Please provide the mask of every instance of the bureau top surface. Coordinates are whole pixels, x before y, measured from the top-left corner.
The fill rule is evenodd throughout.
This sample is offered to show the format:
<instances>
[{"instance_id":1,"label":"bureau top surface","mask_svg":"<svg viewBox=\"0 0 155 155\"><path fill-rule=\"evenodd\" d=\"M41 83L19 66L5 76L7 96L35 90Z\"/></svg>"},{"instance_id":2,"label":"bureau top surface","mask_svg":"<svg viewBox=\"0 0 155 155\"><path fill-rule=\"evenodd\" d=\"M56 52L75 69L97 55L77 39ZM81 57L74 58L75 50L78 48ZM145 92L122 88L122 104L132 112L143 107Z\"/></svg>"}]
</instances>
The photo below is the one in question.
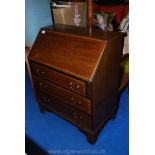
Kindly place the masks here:
<instances>
[{"instance_id":1,"label":"bureau top surface","mask_svg":"<svg viewBox=\"0 0 155 155\"><path fill-rule=\"evenodd\" d=\"M91 33L95 35L90 36L87 29L85 28L76 28L72 26L62 25L57 25L57 26L42 28L39 33L32 48L28 57L29 59L55 69L56 70L63 72L87 81L91 81L106 46L107 41L117 35L117 33L109 33L101 31L97 31ZM100 36L98 33L100 32Z\"/></svg>"},{"instance_id":2,"label":"bureau top surface","mask_svg":"<svg viewBox=\"0 0 155 155\"><path fill-rule=\"evenodd\" d=\"M84 36L89 38L93 38L101 40L107 40L107 41L111 39L116 36L121 35L126 35L120 32L110 31L104 31L100 29L92 29L91 34L90 33L89 29L85 27L76 27L71 25L57 24L55 25L54 25L42 28L44 29L57 32L61 32L74 35L80 36Z\"/></svg>"}]
</instances>

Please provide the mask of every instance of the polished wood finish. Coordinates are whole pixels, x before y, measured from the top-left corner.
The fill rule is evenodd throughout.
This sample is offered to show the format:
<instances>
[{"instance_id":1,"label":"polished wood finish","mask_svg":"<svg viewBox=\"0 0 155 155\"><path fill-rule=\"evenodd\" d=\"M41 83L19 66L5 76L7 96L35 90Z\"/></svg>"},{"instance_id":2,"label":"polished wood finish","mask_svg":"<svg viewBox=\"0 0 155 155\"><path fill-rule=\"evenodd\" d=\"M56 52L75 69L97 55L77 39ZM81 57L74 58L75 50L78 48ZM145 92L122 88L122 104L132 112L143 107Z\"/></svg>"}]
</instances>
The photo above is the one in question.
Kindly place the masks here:
<instances>
[{"instance_id":1,"label":"polished wood finish","mask_svg":"<svg viewBox=\"0 0 155 155\"><path fill-rule=\"evenodd\" d=\"M105 123L110 119L115 117L118 105L118 98L120 78L120 63L123 47L123 34L118 32L111 32L92 29L91 37L87 28L80 28L64 25L54 25L56 26L46 27L41 29L31 50L28 58L32 80L37 100L39 104L41 112L49 111L53 112L78 127L86 136L89 143L93 144L96 142L97 138ZM72 81L72 87L78 86L78 89L73 89L69 86Z\"/></svg>"},{"instance_id":2,"label":"polished wood finish","mask_svg":"<svg viewBox=\"0 0 155 155\"><path fill-rule=\"evenodd\" d=\"M50 94L54 97L59 99L77 108L82 110L83 111L87 112L89 115L91 112L91 102L90 100L79 95L65 89L59 86L49 82L38 77L34 76L33 77L35 85L35 86L37 89L41 89L46 92L49 93L50 91Z\"/></svg>"},{"instance_id":3,"label":"polished wood finish","mask_svg":"<svg viewBox=\"0 0 155 155\"><path fill-rule=\"evenodd\" d=\"M39 90L37 94L38 94L38 101L40 105L41 109L43 109L43 111L51 111L65 119L66 119L70 122L77 126L83 128L81 129L86 130L90 128L91 128L91 121L90 116L77 109L72 107L67 104L66 104L60 100L56 98L51 96L48 94L44 92Z\"/></svg>"},{"instance_id":4,"label":"polished wood finish","mask_svg":"<svg viewBox=\"0 0 155 155\"><path fill-rule=\"evenodd\" d=\"M87 26L90 31L91 34L91 30L93 25L93 0L87 0Z\"/></svg>"},{"instance_id":5,"label":"polished wood finish","mask_svg":"<svg viewBox=\"0 0 155 155\"><path fill-rule=\"evenodd\" d=\"M74 76L79 78L83 80L91 81L96 68L99 61L103 52L103 48L105 47L106 43L107 42L103 40L103 41L91 38L81 37L77 35L70 35L65 33L55 32L54 29L49 31L47 28L46 30L42 30L40 31L38 36L36 42L32 48L34 53L30 53L30 54L29 58L36 62L40 63L52 68Z\"/></svg>"},{"instance_id":6,"label":"polished wood finish","mask_svg":"<svg viewBox=\"0 0 155 155\"><path fill-rule=\"evenodd\" d=\"M119 87L119 93L121 93L124 88L128 85L129 81L129 74L123 73L124 74L119 74L121 75L121 79ZM26 63L27 57L31 49L31 47L25 47L25 61ZM125 61L128 57L129 59L129 53L125 54L124 53L121 57L121 62ZM81 89L79 90L83 92L81 95L83 94L85 97L84 93L86 91L82 89L85 87L82 86L81 88L81 85L79 89ZM25 64L25 71L27 72L28 71L27 66L27 64ZM57 84L59 84L59 81L60 83L62 79L63 81L63 75L62 78L61 77ZM51 76L49 75L50 76L49 79L53 78L53 77L52 73ZM55 80L60 76L63 74L59 74ZM54 73L54 74L55 75L57 72ZM65 76L68 78L70 77ZM48 70L47 67L46 69ZM64 82L65 84L65 81Z\"/></svg>"},{"instance_id":7,"label":"polished wood finish","mask_svg":"<svg viewBox=\"0 0 155 155\"><path fill-rule=\"evenodd\" d=\"M117 103L118 92L119 88L120 72L120 58L122 54L123 42L123 37L122 37L119 35L118 35L114 38L112 39L108 42L101 60L98 68L96 71L96 75L93 81L92 86L92 99L94 104L92 105L94 106L93 111L94 116L93 119L93 127L95 131L97 127L97 126L101 126L103 123L103 118L105 118L110 115L111 112L116 109Z\"/></svg>"},{"instance_id":8,"label":"polished wood finish","mask_svg":"<svg viewBox=\"0 0 155 155\"><path fill-rule=\"evenodd\" d=\"M72 78L66 75L50 69L41 65L34 63L32 63L32 69L33 73L40 77L44 78L52 82L75 92L81 95L86 96L85 83L83 81Z\"/></svg>"}]
</instances>

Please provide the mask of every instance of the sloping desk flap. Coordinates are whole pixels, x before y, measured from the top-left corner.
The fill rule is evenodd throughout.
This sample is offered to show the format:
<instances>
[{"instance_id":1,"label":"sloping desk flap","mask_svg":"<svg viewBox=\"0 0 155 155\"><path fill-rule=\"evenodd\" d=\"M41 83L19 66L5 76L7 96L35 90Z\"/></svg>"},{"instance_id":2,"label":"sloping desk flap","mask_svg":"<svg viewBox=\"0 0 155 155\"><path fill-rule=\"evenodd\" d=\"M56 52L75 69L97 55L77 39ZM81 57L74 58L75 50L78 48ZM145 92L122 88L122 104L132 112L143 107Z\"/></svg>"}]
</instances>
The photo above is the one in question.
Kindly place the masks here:
<instances>
[{"instance_id":1,"label":"sloping desk flap","mask_svg":"<svg viewBox=\"0 0 155 155\"><path fill-rule=\"evenodd\" d=\"M53 68L60 71L67 73L82 79L84 80L91 81L101 57L104 51L104 49L106 45L106 41L88 37L69 34L61 32L57 32L46 29L41 29L34 44L29 55L29 59Z\"/></svg>"}]
</instances>

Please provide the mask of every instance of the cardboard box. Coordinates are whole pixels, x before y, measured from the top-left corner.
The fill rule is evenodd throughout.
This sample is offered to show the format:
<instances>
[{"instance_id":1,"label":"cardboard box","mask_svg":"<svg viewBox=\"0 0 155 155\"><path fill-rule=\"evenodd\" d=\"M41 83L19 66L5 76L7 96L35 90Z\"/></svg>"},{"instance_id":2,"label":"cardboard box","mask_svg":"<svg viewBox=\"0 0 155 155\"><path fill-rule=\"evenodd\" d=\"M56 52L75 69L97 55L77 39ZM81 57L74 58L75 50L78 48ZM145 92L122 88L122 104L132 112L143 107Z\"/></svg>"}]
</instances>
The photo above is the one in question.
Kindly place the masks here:
<instances>
[{"instance_id":1,"label":"cardboard box","mask_svg":"<svg viewBox=\"0 0 155 155\"><path fill-rule=\"evenodd\" d=\"M62 24L78 26L84 26L84 28L87 24L86 17L86 11L87 3L85 2L63 2L64 5L68 5L66 7L62 7L61 5L61 7L57 6L58 7L52 7L54 22L56 24Z\"/></svg>"}]
</instances>

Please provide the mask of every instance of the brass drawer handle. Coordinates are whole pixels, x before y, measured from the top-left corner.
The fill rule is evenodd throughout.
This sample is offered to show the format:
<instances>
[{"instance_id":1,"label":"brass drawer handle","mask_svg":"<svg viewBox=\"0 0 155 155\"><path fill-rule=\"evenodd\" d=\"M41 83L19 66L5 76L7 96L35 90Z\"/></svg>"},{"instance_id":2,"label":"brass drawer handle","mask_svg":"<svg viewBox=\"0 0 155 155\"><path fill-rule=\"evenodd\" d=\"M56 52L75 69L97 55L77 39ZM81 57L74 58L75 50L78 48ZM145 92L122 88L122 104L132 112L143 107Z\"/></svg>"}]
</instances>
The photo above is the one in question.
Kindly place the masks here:
<instances>
[{"instance_id":1,"label":"brass drawer handle","mask_svg":"<svg viewBox=\"0 0 155 155\"><path fill-rule=\"evenodd\" d=\"M78 120L82 120L83 118L83 116L78 116L74 111L73 115L74 119Z\"/></svg>"},{"instance_id":2,"label":"brass drawer handle","mask_svg":"<svg viewBox=\"0 0 155 155\"><path fill-rule=\"evenodd\" d=\"M70 103L74 105L76 103L80 105L82 104L82 101L79 100L78 102L75 102L75 100L73 96L70 100Z\"/></svg>"},{"instance_id":3,"label":"brass drawer handle","mask_svg":"<svg viewBox=\"0 0 155 155\"><path fill-rule=\"evenodd\" d=\"M41 82L39 82L39 86L45 88L49 87L47 85L43 85L43 83Z\"/></svg>"},{"instance_id":4,"label":"brass drawer handle","mask_svg":"<svg viewBox=\"0 0 155 155\"><path fill-rule=\"evenodd\" d=\"M38 74L40 71L39 67L36 71Z\"/></svg>"},{"instance_id":5,"label":"brass drawer handle","mask_svg":"<svg viewBox=\"0 0 155 155\"><path fill-rule=\"evenodd\" d=\"M69 85L71 89L76 90L74 89L79 89L81 87L78 85L75 86L73 83L74 82L69 82Z\"/></svg>"},{"instance_id":6,"label":"brass drawer handle","mask_svg":"<svg viewBox=\"0 0 155 155\"><path fill-rule=\"evenodd\" d=\"M44 85L44 88L47 88L47 85Z\"/></svg>"},{"instance_id":7,"label":"brass drawer handle","mask_svg":"<svg viewBox=\"0 0 155 155\"><path fill-rule=\"evenodd\" d=\"M43 71L40 73L43 75L46 73Z\"/></svg>"},{"instance_id":8,"label":"brass drawer handle","mask_svg":"<svg viewBox=\"0 0 155 155\"><path fill-rule=\"evenodd\" d=\"M82 103L82 101L78 101L78 104L81 105Z\"/></svg>"},{"instance_id":9,"label":"brass drawer handle","mask_svg":"<svg viewBox=\"0 0 155 155\"><path fill-rule=\"evenodd\" d=\"M78 85L74 88L79 89L81 87Z\"/></svg>"},{"instance_id":10,"label":"brass drawer handle","mask_svg":"<svg viewBox=\"0 0 155 155\"><path fill-rule=\"evenodd\" d=\"M73 115L74 119L78 120L78 117L76 113L74 111Z\"/></svg>"},{"instance_id":11,"label":"brass drawer handle","mask_svg":"<svg viewBox=\"0 0 155 155\"><path fill-rule=\"evenodd\" d=\"M74 84L71 82L69 82L69 85L72 86Z\"/></svg>"},{"instance_id":12,"label":"brass drawer handle","mask_svg":"<svg viewBox=\"0 0 155 155\"><path fill-rule=\"evenodd\" d=\"M75 89L73 87L73 83L71 82L69 82L70 88L73 89Z\"/></svg>"},{"instance_id":13,"label":"brass drawer handle","mask_svg":"<svg viewBox=\"0 0 155 155\"><path fill-rule=\"evenodd\" d=\"M74 116L74 119L78 120L78 117L76 116Z\"/></svg>"},{"instance_id":14,"label":"brass drawer handle","mask_svg":"<svg viewBox=\"0 0 155 155\"><path fill-rule=\"evenodd\" d=\"M73 106L75 103L75 101L73 97L70 99L70 102Z\"/></svg>"},{"instance_id":15,"label":"brass drawer handle","mask_svg":"<svg viewBox=\"0 0 155 155\"><path fill-rule=\"evenodd\" d=\"M42 87L43 83L41 82L39 82L39 86Z\"/></svg>"},{"instance_id":16,"label":"brass drawer handle","mask_svg":"<svg viewBox=\"0 0 155 155\"><path fill-rule=\"evenodd\" d=\"M42 75L46 74L44 73L46 72L42 71L38 68L36 71L38 73L40 73L40 71Z\"/></svg>"}]
</instances>

